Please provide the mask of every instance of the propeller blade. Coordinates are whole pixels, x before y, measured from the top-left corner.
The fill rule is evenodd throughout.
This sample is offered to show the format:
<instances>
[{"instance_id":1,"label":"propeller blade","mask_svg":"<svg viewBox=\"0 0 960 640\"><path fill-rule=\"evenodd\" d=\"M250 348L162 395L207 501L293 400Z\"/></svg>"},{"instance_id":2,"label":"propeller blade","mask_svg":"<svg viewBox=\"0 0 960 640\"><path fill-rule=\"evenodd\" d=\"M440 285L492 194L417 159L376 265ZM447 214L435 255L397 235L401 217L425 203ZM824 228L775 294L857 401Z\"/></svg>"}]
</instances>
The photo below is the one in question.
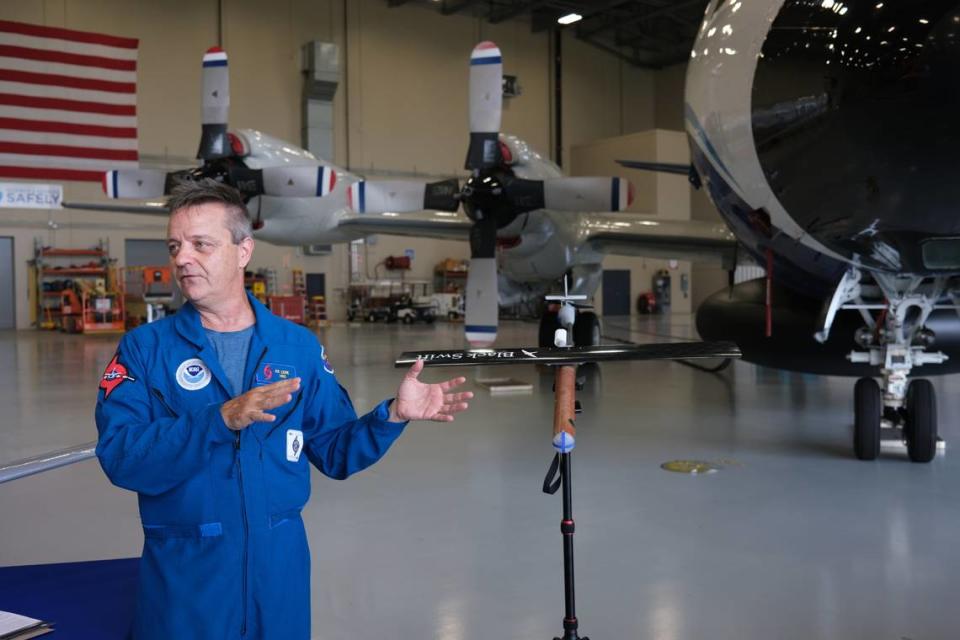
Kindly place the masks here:
<instances>
[{"instance_id":1,"label":"propeller blade","mask_svg":"<svg viewBox=\"0 0 960 640\"><path fill-rule=\"evenodd\" d=\"M546 180L543 183L544 208L565 211L623 211L633 202L633 186L628 180L616 177L566 177Z\"/></svg>"},{"instance_id":2,"label":"propeller blade","mask_svg":"<svg viewBox=\"0 0 960 640\"><path fill-rule=\"evenodd\" d=\"M227 129L229 106L229 78L226 53L218 47L212 47L204 54L202 76L202 135L197 157L206 160L229 157L232 151Z\"/></svg>"},{"instance_id":3,"label":"propeller blade","mask_svg":"<svg viewBox=\"0 0 960 640\"><path fill-rule=\"evenodd\" d=\"M486 41L476 45L471 55L470 66L469 105L471 138L465 165L467 169L473 170L499 165L501 158L499 143L499 132L501 120L502 100L502 59L500 49L492 42Z\"/></svg>"},{"instance_id":4,"label":"propeller blade","mask_svg":"<svg viewBox=\"0 0 960 640\"><path fill-rule=\"evenodd\" d=\"M102 181L102 186L105 194L110 198L126 198L145 199L162 197L168 191L166 187L168 174L164 171L135 169L105 171Z\"/></svg>"},{"instance_id":5,"label":"propeller blade","mask_svg":"<svg viewBox=\"0 0 960 640\"><path fill-rule=\"evenodd\" d=\"M616 162L622 166L634 169L673 174L680 175L689 175L692 168L692 164L665 163L627 160L617 160Z\"/></svg>"},{"instance_id":6,"label":"propeller blade","mask_svg":"<svg viewBox=\"0 0 960 640\"><path fill-rule=\"evenodd\" d=\"M457 211L460 202L456 199L459 189L459 184L456 178L432 183L401 180L361 181L351 184L348 193L348 204L356 213L380 213L389 212L406 213L430 209L449 211Z\"/></svg>"},{"instance_id":7,"label":"propeller blade","mask_svg":"<svg viewBox=\"0 0 960 640\"><path fill-rule=\"evenodd\" d=\"M476 347L484 347L492 345L496 339L499 313L498 278L495 254L496 250L496 220L492 215L475 222L470 232L471 257L467 280L465 306L465 336L470 345Z\"/></svg>"},{"instance_id":8,"label":"propeller blade","mask_svg":"<svg viewBox=\"0 0 960 640\"><path fill-rule=\"evenodd\" d=\"M336 173L332 168L324 166L283 166L281 167L267 167L262 170L262 177L263 193L270 196L291 197L323 197L332 192L336 183Z\"/></svg>"}]
</instances>

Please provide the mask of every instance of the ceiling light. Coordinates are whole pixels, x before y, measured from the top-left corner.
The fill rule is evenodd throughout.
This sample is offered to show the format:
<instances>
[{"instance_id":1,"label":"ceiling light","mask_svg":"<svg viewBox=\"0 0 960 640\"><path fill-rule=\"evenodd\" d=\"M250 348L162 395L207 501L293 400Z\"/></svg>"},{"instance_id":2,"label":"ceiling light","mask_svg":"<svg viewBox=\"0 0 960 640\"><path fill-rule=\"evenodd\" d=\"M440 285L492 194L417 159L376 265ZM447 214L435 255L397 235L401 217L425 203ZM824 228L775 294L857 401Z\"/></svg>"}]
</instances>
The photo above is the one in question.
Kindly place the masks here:
<instances>
[{"instance_id":1,"label":"ceiling light","mask_svg":"<svg viewBox=\"0 0 960 640\"><path fill-rule=\"evenodd\" d=\"M929 24L929 20L924 18L920 18L919 21L920 24Z\"/></svg>"},{"instance_id":2,"label":"ceiling light","mask_svg":"<svg viewBox=\"0 0 960 640\"><path fill-rule=\"evenodd\" d=\"M572 24L581 20L582 19L582 15L575 13L570 13L559 18L558 18L557 22L562 25L567 25Z\"/></svg>"},{"instance_id":3,"label":"ceiling light","mask_svg":"<svg viewBox=\"0 0 960 640\"><path fill-rule=\"evenodd\" d=\"M823 0L822 3L822 7L826 9L830 9L834 6L835 2L835 0Z\"/></svg>"}]
</instances>

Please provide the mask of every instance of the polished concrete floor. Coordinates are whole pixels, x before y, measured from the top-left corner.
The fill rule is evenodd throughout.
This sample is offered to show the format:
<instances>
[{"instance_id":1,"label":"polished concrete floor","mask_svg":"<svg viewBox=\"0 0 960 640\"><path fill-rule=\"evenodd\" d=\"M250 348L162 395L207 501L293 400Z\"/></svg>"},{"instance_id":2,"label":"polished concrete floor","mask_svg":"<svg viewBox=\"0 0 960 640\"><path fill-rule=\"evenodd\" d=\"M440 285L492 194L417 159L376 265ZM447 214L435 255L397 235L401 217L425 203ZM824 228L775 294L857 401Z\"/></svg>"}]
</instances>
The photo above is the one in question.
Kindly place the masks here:
<instances>
[{"instance_id":1,"label":"polished concrete floor","mask_svg":"<svg viewBox=\"0 0 960 640\"><path fill-rule=\"evenodd\" d=\"M953 491L960 486L960 457L953 453L960 407L957 378L935 379L947 452L928 465L910 464L903 452L888 452L869 464L851 458L852 380L788 374L739 362L720 374L703 373L677 363L608 363L587 381L574 458L578 609L582 633L594 639L948 639L960 636L960 608L951 585L960 573L960 514ZM304 515L312 544L314 638L329 640L376 638L459 640L506 638L548 640L562 631L561 496L545 496L540 489L550 457L551 377L529 366L465 372L468 376L505 374L534 383L533 393L495 398L479 387L470 412L452 424L414 423L380 464L342 483L315 476L314 496ZM137 556L142 540L134 495L109 485L94 460L0 485L0 566ZM0 332L0 462L94 440L92 409L98 379L116 339ZM461 344L460 325L335 327L320 332L339 376L362 412L393 392L401 373L390 366L398 352L415 348L455 348ZM691 318L677 315L668 322L638 318L607 321L607 335L643 342L691 336ZM659 465L672 459L701 459L722 467L716 474L693 476L665 472ZM514 346L535 342L536 325L514 322L503 325L500 344ZM423 375L435 380L454 370L430 370Z\"/></svg>"}]
</instances>

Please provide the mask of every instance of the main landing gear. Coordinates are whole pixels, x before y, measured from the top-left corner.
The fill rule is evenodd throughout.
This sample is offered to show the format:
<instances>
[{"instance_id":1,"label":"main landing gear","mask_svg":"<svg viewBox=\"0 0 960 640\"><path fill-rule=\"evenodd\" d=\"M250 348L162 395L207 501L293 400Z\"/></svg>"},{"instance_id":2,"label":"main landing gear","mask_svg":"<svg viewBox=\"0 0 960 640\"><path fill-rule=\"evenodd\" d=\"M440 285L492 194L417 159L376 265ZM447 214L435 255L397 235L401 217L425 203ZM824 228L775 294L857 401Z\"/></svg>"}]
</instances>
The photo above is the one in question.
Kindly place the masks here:
<instances>
[{"instance_id":1,"label":"main landing gear","mask_svg":"<svg viewBox=\"0 0 960 640\"><path fill-rule=\"evenodd\" d=\"M863 315L865 325L855 334L855 342L864 351L853 351L848 356L851 362L880 367L882 386L873 378L862 378L856 383L854 391L854 453L859 460L873 460L878 458L883 440L899 440L905 442L909 459L914 462L925 463L932 461L938 448L936 396L933 386L928 379L908 380L912 367L945 362L949 356L941 352L926 352L935 343L935 334L924 326L935 305L945 298L957 309L952 292L948 294L946 277L927 278L872 274L875 283L864 284L859 270L853 267L843 277L825 313L823 329L814 336L821 342L826 341L835 313L841 309L856 309ZM880 312L876 319L871 313L872 309Z\"/></svg>"}]
</instances>

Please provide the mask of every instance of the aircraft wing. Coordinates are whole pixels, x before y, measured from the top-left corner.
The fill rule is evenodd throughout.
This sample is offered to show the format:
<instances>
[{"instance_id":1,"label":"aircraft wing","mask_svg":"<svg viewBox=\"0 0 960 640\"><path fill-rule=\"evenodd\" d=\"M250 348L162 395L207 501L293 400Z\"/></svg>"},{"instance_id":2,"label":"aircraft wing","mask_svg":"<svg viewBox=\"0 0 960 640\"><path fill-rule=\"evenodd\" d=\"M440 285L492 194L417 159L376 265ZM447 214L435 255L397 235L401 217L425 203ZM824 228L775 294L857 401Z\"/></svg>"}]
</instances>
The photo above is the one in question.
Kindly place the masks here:
<instances>
[{"instance_id":1,"label":"aircraft wing","mask_svg":"<svg viewBox=\"0 0 960 640\"><path fill-rule=\"evenodd\" d=\"M170 213L168 209L162 201L152 202L137 203L105 203L95 202L91 203L73 202L63 202L62 206L67 209L129 213L166 216Z\"/></svg>"},{"instance_id":2,"label":"aircraft wing","mask_svg":"<svg viewBox=\"0 0 960 640\"><path fill-rule=\"evenodd\" d=\"M468 240L472 223L461 213L428 211L398 214L382 213L378 214L368 213L346 218L340 221L338 227L367 234L383 234L453 240Z\"/></svg>"},{"instance_id":3,"label":"aircraft wing","mask_svg":"<svg viewBox=\"0 0 960 640\"><path fill-rule=\"evenodd\" d=\"M584 216L581 222L586 237L584 242L593 249L603 253L654 258L685 260L717 264L728 270L735 268L736 260L737 242L732 232L724 224L690 220L674 220L630 214L612 214L591 214Z\"/></svg>"}]
</instances>

